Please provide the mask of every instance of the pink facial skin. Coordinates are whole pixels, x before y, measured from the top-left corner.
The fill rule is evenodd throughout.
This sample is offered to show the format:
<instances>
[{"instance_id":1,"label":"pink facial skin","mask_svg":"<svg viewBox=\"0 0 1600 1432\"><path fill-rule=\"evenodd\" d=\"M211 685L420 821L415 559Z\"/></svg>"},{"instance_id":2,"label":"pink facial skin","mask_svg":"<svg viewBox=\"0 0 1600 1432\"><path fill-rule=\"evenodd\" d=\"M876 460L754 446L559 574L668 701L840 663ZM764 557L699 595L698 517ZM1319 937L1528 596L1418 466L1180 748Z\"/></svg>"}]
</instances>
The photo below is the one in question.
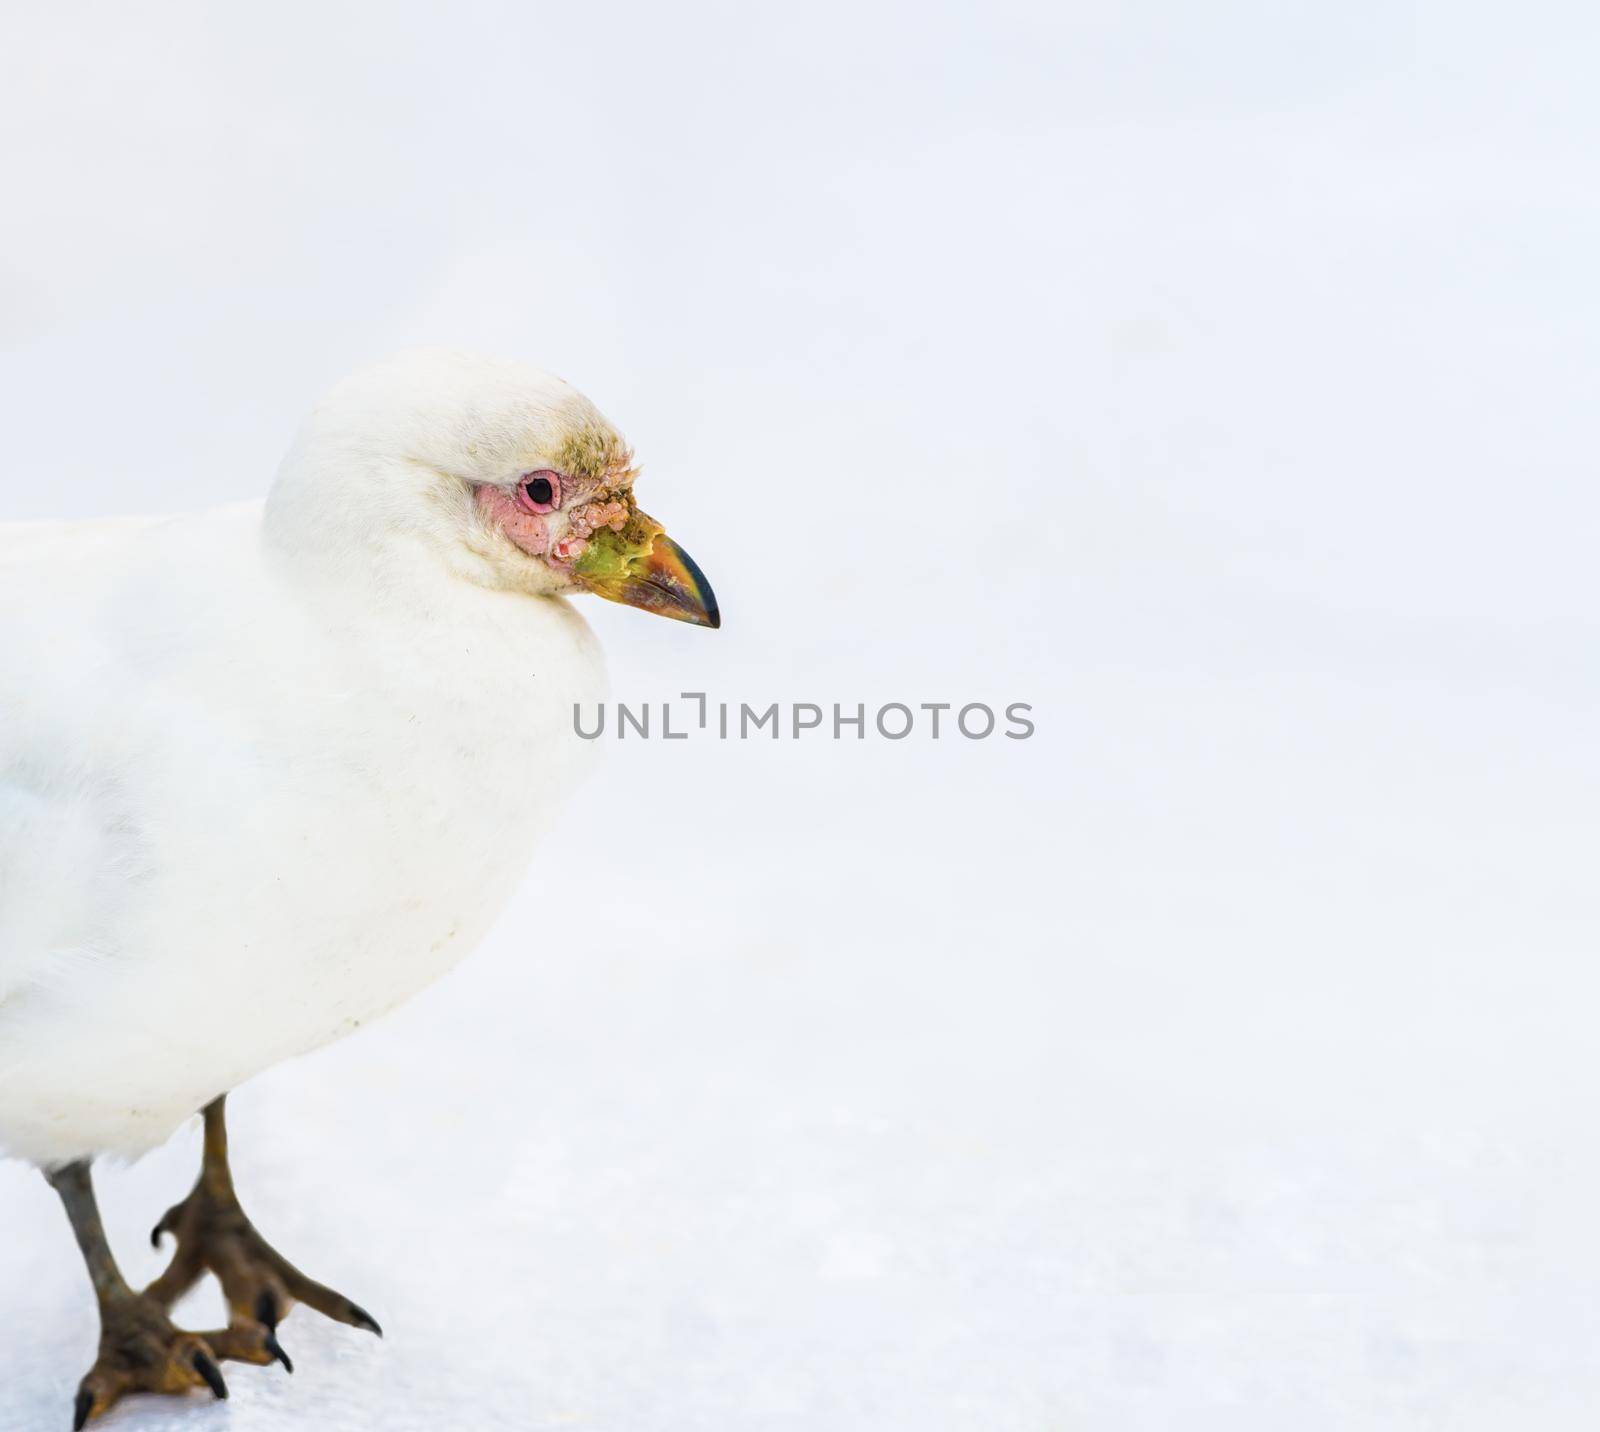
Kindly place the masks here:
<instances>
[{"instance_id":1,"label":"pink facial skin","mask_svg":"<svg viewBox=\"0 0 1600 1432\"><path fill-rule=\"evenodd\" d=\"M628 521L629 509L626 504L614 498L588 502L575 509L569 516L567 535L555 544L552 556L564 563L575 560L588 545L588 539L597 531L604 527L620 532Z\"/></svg>"},{"instance_id":2,"label":"pink facial skin","mask_svg":"<svg viewBox=\"0 0 1600 1432\"><path fill-rule=\"evenodd\" d=\"M550 545L550 516L533 511L514 493L509 493L497 486L485 484L477 488L475 496L480 509L493 525L498 526L523 551L536 558L546 558Z\"/></svg>"},{"instance_id":3,"label":"pink facial skin","mask_svg":"<svg viewBox=\"0 0 1600 1432\"><path fill-rule=\"evenodd\" d=\"M478 486L475 498L486 517L505 532L520 549L558 569L566 569L583 553L592 534L605 526L620 532L627 523L631 512L628 504L612 497L582 503L567 514L564 534L553 542L554 512L559 506L566 479L551 471L529 474L512 493L493 485ZM553 502L547 504L535 503L528 491L528 482L537 476L551 481Z\"/></svg>"}]
</instances>

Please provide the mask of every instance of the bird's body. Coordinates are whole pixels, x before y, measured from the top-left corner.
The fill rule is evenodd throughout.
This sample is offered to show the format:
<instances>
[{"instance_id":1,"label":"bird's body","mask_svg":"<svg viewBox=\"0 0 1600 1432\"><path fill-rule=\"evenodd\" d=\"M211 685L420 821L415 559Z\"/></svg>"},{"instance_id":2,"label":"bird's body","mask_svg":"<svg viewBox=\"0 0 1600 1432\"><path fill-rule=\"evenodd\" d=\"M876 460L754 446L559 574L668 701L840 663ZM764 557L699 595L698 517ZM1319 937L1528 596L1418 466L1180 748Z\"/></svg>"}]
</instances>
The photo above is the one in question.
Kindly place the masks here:
<instances>
[{"instance_id":1,"label":"bird's body","mask_svg":"<svg viewBox=\"0 0 1600 1432\"><path fill-rule=\"evenodd\" d=\"M172 518L0 525L0 1150L49 1167L102 1153L139 1155L211 1100L277 1061L317 1047L395 1006L468 953L508 897L593 747L573 731L572 707L602 694L599 648L564 594L584 590L713 626L715 603L693 563L632 502L632 454L602 416L567 384L519 364L419 349L347 378L308 418L265 501Z\"/></svg>"},{"instance_id":2,"label":"bird's body","mask_svg":"<svg viewBox=\"0 0 1600 1432\"><path fill-rule=\"evenodd\" d=\"M509 895L589 748L572 733L571 702L595 698L604 677L587 625L565 600L482 588L420 561L390 575L377 601L364 588L367 573L310 572L275 551L257 504L168 520L0 528L0 887L0 1146L49 1165L101 1151L133 1156L158 1144L205 1103L277 1061L322 1045L403 1001L469 951Z\"/></svg>"},{"instance_id":3,"label":"bird's body","mask_svg":"<svg viewBox=\"0 0 1600 1432\"><path fill-rule=\"evenodd\" d=\"M632 452L592 404L561 381L519 364L419 349L347 378L309 416L265 500L177 518L0 525L0 1151L40 1164L62 1198L101 1306L100 1357L78 1388L77 1429L132 1392L226 1391L218 1361L290 1364L275 1328L297 1301L349 1325L380 1331L365 1309L302 1273L255 1231L233 1191L223 1107L225 1094L267 1067L348 1033L403 1001L468 953L508 898L591 752L570 715L604 688L597 643L564 595L582 590L706 627L719 624L715 599L697 566L634 502ZM94 1157L145 1153L203 1108L207 1134L200 1181L156 1226L178 1240L171 1264L143 1293L127 1286L104 1235L90 1176ZM222 1282L230 1324L201 1336L175 1327L168 1310L208 1270Z\"/></svg>"}]
</instances>

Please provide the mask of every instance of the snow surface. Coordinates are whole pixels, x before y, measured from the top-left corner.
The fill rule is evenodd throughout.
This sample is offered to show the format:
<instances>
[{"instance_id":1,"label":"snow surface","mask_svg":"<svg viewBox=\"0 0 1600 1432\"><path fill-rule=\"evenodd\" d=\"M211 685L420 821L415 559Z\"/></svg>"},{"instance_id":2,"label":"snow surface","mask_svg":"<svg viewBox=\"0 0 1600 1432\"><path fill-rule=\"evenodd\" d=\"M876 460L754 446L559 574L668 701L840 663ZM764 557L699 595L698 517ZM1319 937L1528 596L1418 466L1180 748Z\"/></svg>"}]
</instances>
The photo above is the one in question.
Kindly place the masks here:
<instances>
[{"instance_id":1,"label":"snow surface","mask_svg":"<svg viewBox=\"0 0 1600 1432\"><path fill-rule=\"evenodd\" d=\"M619 742L486 949L382 1026L249 1085L234 1108L237 1177L256 1221L296 1262L370 1306L390 1335L381 1343L298 1312L283 1330L298 1373L232 1368L228 1405L128 1404L115 1429L582 1429L586 1432L1195 1432L1586 1428L1600 1393L1600 1159L1595 1155L1596 807L1597 250L1595 20L1579 7L1183 5L504 8L463 1L440 18L406 6L163 11L39 10L13 18L1 88L11 207L0 370L11 405L0 516L159 509L258 494L304 405L338 372L405 341L449 341L539 360L590 391L640 448L643 497L712 576L728 623L715 635L594 609L624 700L1032 701L1034 740ZM94 1342L93 1308L63 1218L36 1173L0 1166L0 1429L63 1429ZM112 1236L133 1277L155 1274L146 1229L193 1178L194 1134L100 1183Z\"/></svg>"}]
</instances>

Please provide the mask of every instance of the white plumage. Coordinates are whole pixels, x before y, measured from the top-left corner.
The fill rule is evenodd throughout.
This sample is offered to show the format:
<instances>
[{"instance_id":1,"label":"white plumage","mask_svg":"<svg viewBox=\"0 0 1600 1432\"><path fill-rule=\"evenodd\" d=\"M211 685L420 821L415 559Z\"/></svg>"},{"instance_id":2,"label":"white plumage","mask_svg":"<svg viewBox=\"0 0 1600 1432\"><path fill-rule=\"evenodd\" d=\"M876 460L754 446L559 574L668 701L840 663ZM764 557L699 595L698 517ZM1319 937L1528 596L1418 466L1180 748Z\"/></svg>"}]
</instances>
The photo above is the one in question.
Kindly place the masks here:
<instances>
[{"instance_id":1,"label":"white plumage","mask_svg":"<svg viewBox=\"0 0 1600 1432\"><path fill-rule=\"evenodd\" d=\"M602 696L602 661L586 624L559 594L576 584L512 538L477 494L511 492L529 470L573 468L573 453L610 466L591 475L594 492L628 490L627 449L588 402L560 381L515 365L432 351L403 355L343 383L310 417L266 501L187 517L0 526L0 1148L48 1167L102 1152L134 1156L158 1144L205 1103L276 1062L328 1042L396 1005L463 957L498 913L591 749L571 732L572 703Z\"/></svg>"}]
</instances>

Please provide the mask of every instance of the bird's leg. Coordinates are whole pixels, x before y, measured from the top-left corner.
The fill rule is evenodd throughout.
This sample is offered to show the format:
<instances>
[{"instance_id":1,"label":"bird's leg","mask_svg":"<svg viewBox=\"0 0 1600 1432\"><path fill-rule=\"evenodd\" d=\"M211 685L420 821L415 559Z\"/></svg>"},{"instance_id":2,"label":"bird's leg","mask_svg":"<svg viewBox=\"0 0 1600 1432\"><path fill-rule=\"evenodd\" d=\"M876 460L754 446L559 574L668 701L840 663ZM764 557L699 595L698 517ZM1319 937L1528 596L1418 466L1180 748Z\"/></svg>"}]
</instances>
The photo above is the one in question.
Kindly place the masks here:
<instances>
[{"instance_id":1,"label":"bird's leg","mask_svg":"<svg viewBox=\"0 0 1600 1432\"><path fill-rule=\"evenodd\" d=\"M95 1197L89 1163L81 1160L45 1174L64 1205L88 1269L99 1305L101 1331L97 1361L78 1389L74 1419L75 1432L131 1392L184 1393L206 1385L219 1400L228 1394L207 1339L174 1327L163 1305L132 1290L122 1276L107 1241Z\"/></svg>"},{"instance_id":2,"label":"bird's leg","mask_svg":"<svg viewBox=\"0 0 1600 1432\"><path fill-rule=\"evenodd\" d=\"M292 1372L292 1364L277 1341L276 1328L297 1301L331 1318L382 1335L378 1323L357 1304L301 1273L260 1236L240 1206L229 1167L224 1095L206 1108L204 1153L199 1179L187 1198L167 1211L152 1232L152 1244L159 1247L162 1234L175 1234L178 1247L167 1270L146 1289L146 1296L169 1308L209 1270L219 1279L230 1311L230 1328L206 1338L218 1356L262 1365L277 1359Z\"/></svg>"}]
</instances>

